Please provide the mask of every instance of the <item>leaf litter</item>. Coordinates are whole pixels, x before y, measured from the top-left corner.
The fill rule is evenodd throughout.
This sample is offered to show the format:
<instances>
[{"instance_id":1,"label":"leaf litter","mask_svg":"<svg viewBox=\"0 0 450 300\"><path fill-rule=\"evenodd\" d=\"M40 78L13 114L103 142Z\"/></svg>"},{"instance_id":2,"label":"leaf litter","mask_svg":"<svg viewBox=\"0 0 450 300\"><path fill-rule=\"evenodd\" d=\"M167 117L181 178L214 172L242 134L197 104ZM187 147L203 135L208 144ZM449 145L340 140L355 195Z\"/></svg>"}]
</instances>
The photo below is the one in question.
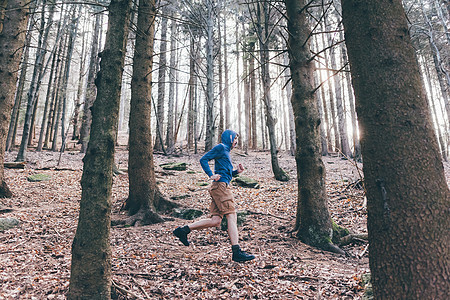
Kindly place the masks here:
<instances>
[{"instance_id":1,"label":"leaf litter","mask_svg":"<svg viewBox=\"0 0 450 300\"><path fill-rule=\"evenodd\" d=\"M111 232L113 286L115 299L361 299L363 292L361 276L369 271L367 244L362 241L343 246L347 256L330 253L310 247L297 240L292 232L295 220L297 197L296 167L294 157L282 152L279 157L281 167L290 174L291 181L278 183L273 177L270 166L270 154L266 152L250 152L247 157L237 150L232 153L233 162L243 164L246 169L244 175L260 181L261 189L232 187L239 210L249 211L244 224L239 229L241 248L256 255L256 260L243 264L231 262L231 249L226 232L216 228L193 232L189 235L190 247L183 246L171 233L175 227L192 222L165 215L167 222L141 227L112 227ZM20 226L0 233L0 299L64 299L68 290L70 275L71 245L76 230L79 204L81 196L82 154L75 152L65 152L58 167L59 153L29 153L29 162L25 170L5 169L6 180L14 195L12 199L1 199L1 207L10 207L14 210L1 216L20 219ZM354 233L367 233L363 191L351 185L360 179L355 163L336 157L324 157L324 162L327 169L327 185L329 210L334 221ZM189 155L173 158L155 155L156 174L159 187L166 197L185 207L199 209L207 216L210 199L206 187L197 184L208 181L198 162L200 155ZM121 208L128 194L128 179L126 173L115 176L112 196L114 217L126 217ZM165 173L158 165L180 161L188 163L187 170ZM118 149L115 162L120 169L127 169L127 151ZM36 173L50 175L51 181L29 182L27 177ZM6 153L6 161L13 161L16 152Z\"/></svg>"}]
</instances>

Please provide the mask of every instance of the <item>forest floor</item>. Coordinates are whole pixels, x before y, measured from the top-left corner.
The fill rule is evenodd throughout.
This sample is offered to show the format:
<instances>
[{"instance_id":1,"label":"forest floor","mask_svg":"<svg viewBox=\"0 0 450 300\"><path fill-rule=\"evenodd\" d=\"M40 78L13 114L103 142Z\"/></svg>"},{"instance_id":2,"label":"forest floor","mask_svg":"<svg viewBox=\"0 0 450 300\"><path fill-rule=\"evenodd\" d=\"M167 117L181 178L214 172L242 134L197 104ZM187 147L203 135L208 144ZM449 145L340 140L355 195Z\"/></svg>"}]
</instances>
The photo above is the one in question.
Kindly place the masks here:
<instances>
[{"instance_id":1,"label":"forest floor","mask_svg":"<svg viewBox=\"0 0 450 300\"><path fill-rule=\"evenodd\" d=\"M256 255L255 261L239 264L232 261L227 234L219 228L194 232L189 235L190 247L183 246L170 232L178 226L191 222L169 216L167 222L141 227L113 227L111 232L113 282L118 299L361 299L363 292L362 275L369 272L367 244L363 241L343 247L347 255L328 253L303 244L291 233L295 219L297 196L296 168L294 158L286 153L281 153L279 157L280 165L292 176L289 182L278 182L272 176L269 152L250 152L247 157L238 148L232 152L233 163L243 163L246 170L243 174L260 181L261 189L233 187L238 209L252 211L239 229L241 248ZM10 199L1 199L0 206L13 208L13 212L3 213L0 217L13 217L20 220L20 225L0 233L0 299L65 299L70 277L71 245L75 233L81 195L82 155L75 151L67 151L62 156L58 167L59 153L45 152L28 152L28 165L23 170L5 169L7 181L15 196ZM355 163L336 157L325 157L324 161L327 171L327 186L330 212L334 221L354 233L366 233L366 210L363 206L364 196L362 190L350 186L360 178ZM171 158L155 154L155 162L159 187L168 198L189 195L181 200L176 200L180 205L201 210L207 215L210 200L206 187L199 186L198 182L208 182L198 162L200 155L185 155ZM113 197L113 217L123 217L124 212L120 210L128 194L128 179L126 174L114 176ZM189 163L187 171L162 172L160 164L173 161ZM121 169L127 169L127 151L118 149L115 162ZM49 174L51 180L39 182L28 182L27 177L33 174ZM6 153L6 161L14 161L16 152ZM446 173L448 179L450 166L446 163Z\"/></svg>"}]
</instances>

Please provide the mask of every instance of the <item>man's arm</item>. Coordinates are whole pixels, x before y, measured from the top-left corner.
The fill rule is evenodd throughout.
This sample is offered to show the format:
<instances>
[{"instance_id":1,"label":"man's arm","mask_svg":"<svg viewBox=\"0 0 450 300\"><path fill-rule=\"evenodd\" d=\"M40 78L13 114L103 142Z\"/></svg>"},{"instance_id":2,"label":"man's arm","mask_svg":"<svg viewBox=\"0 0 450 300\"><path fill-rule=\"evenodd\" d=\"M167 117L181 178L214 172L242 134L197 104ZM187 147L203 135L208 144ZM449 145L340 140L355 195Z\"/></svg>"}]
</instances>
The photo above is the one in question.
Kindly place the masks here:
<instances>
[{"instance_id":1,"label":"man's arm","mask_svg":"<svg viewBox=\"0 0 450 300\"><path fill-rule=\"evenodd\" d=\"M200 159L200 163L205 173L210 177L214 175L208 163L211 160L215 158L216 158L219 153L219 148L220 144L218 145L217 145L208 152Z\"/></svg>"}]
</instances>

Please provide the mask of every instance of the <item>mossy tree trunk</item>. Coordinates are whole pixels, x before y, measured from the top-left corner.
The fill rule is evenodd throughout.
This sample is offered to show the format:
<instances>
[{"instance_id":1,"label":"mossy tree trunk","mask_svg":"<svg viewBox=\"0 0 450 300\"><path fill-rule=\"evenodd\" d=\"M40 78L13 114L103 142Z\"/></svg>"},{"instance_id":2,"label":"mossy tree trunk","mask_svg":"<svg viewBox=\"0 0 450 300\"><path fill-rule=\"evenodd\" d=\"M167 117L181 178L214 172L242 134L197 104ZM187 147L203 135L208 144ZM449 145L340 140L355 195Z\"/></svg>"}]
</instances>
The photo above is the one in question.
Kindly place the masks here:
<instances>
[{"instance_id":1,"label":"mossy tree trunk","mask_svg":"<svg viewBox=\"0 0 450 300\"><path fill-rule=\"evenodd\" d=\"M28 2L19 0L9 0L6 6L6 11L3 1L0 7L0 14L3 18L0 34L0 126L0 197L11 197L12 195L4 179L4 156L6 141L14 100L19 65L24 46L25 36L28 18Z\"/></svg>"},{"instance_id":2,"label":"mossy tree trunk","mask_svg":"<svg viewBox=\"0 0 450 300\"><path fill-rule=\"evenodd\" d=\"M123 67L126 50L126 40L128 33L131 0L112 0L109 9L109 19L106 40L99 71L96 82L98 94L92 108L92 119L91 136L84 159L83 175L81 180L82 192L80 207L80 212L76 234L72 246L72 257L71 272L68 299L110 299L111 289L111 251L109 238L111 219L111 194L114 158L117 130Z\"/></svg>"},{"instance_id":3,"label":"mossy tree trunk","mask_svg":"<svg viewBox=\"0 0 450 300\"><path fill-rule=\"evenodd\" d=\"M298 185L298 204L295 230L299 239L310 245L334 252L343 253L340 249L333 245L331 241L333 232L332 223L327 204L327 196L325 182L325 169L321 157L321 148L319 128L320 120L317 104L313 91L314 62L310 58L310 43L308 42L310 31L306 16L306 7L308 1L285 0L288 19L290 65L292 81L292 96L291 100L295 117L296 139L297 148L295 157L297 165Z\"/></svg>"},{"instance_id":4,"label":"mossy tree trunk","mask_svg":"<svg viewBox=\"0 0 450 300\"><path fill-rule=\"evenodd\" d=\"M161 210L171 203L163 198L156 184L152 146L152 139L150 123L151 119L151 86L152 76L155 16L156 10L154 0L139 0L137 31L134 56L133 60L134 64L131 86L131 97L129 125L130 130L129 137L129 166L128 170L129 178L129 195L125 207L131 216L125 223L132 225L137 222L141 224L150 224L164 221L157 213L157 210Z\"/></svg>"},{"instance_id":5,"label":"mossy tree trunk","mask_svg":"<svg viewBox=\"0 0 450 300\"><path fill-rule=\"evenodd\" d=\"M369 260L375 299L447 299L450 292L449 278L450 246L450 220L449 215L450 195L432 122L415 55L408 32L408 26L401 0L385 0L369 1L343 0L343 21L356 101L356 106L362 134L361 141L367 197L369 245Z\"/></svg>"}]
</instances>

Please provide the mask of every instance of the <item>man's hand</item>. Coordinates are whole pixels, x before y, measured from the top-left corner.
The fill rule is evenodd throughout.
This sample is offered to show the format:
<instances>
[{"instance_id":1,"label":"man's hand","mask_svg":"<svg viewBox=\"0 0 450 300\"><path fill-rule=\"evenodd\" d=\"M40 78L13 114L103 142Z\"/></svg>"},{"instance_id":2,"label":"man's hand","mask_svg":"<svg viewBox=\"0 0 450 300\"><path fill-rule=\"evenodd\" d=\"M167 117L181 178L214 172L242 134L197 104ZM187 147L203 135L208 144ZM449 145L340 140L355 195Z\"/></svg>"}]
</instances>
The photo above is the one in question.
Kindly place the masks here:
<instances>
[{"instance_id":1,"label":"man's hand","mask_svg":"<svg viewBox=\"0 0 450 300\"><path fill-rule=\"evenodd\" d=\"M241 165L243 164L239 164L237 168L237 172L240 173L241 173L245 170L243 166Z\"/></svg>"},{"instance_id":2,"label":"man's hand","mask_svg":"<svg viewBox=\"0 0 450 300\"><path fill-rule=\"evenodd\" d=\"M213 175L209 178L212 179L214 181L218 181L221 177L221 175L220 174L216 174L214 175Z\"/></svg>"}]
</instances>

